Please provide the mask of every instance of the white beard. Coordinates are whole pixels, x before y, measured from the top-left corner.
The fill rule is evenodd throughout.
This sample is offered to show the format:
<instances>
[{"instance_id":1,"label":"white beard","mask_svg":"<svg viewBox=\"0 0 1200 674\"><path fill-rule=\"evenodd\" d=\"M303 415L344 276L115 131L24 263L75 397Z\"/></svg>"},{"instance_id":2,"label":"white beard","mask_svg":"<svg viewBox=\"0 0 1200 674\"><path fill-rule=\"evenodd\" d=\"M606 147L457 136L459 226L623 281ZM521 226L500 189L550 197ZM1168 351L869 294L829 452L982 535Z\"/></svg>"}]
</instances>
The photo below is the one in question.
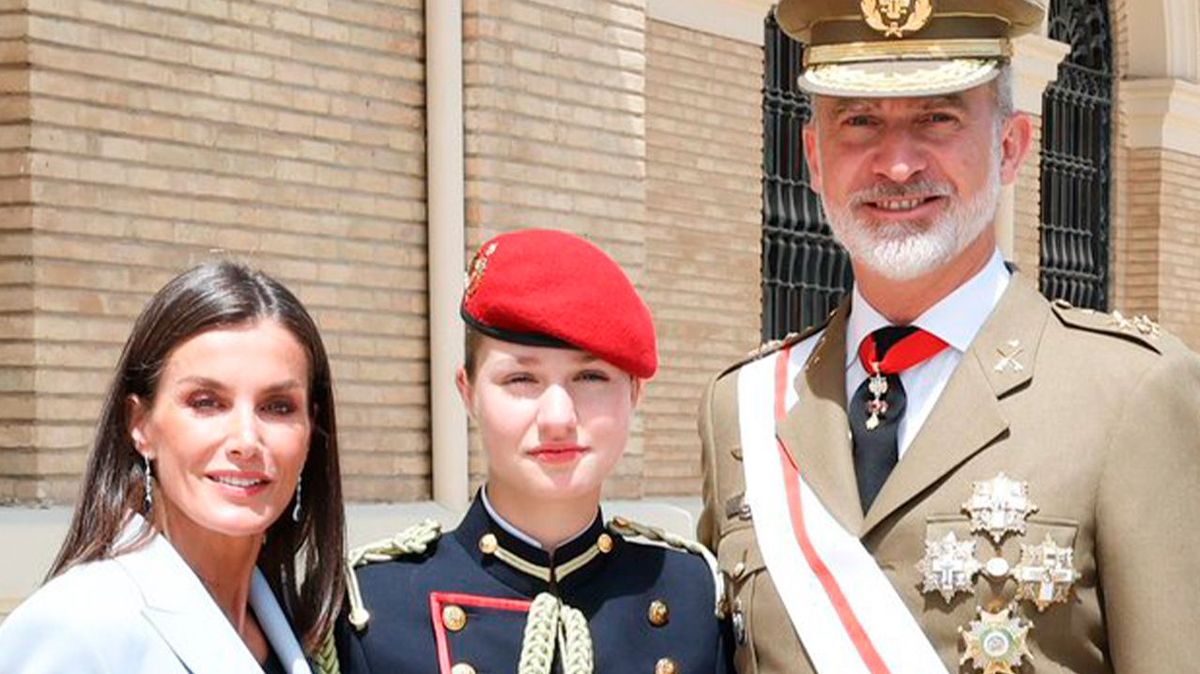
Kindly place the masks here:
<instances>
[{"instance_id":1,"label":"white beard","mask_svg":"<svg viewBox=\"0 0 1200 674\"><path fill-rule=\"evenodd\" d=\"M962 201L950 184L923 182L919 184L888 186L860 191L850 196L843 207L832 205L822 196L822 203L834 236L847 250L854 261L867 267L881 276L897 281L911 280L933 271L955 259L993 222L1001 196L1000 163L1000 149L997 145L993 150L987 182L982 190L969 201ZM888 196L902 198L910 194L940 194L952 200L950 207L926 227L918 222L873 223L855 216L854 205Z\"/></svg>"}]
</instances>

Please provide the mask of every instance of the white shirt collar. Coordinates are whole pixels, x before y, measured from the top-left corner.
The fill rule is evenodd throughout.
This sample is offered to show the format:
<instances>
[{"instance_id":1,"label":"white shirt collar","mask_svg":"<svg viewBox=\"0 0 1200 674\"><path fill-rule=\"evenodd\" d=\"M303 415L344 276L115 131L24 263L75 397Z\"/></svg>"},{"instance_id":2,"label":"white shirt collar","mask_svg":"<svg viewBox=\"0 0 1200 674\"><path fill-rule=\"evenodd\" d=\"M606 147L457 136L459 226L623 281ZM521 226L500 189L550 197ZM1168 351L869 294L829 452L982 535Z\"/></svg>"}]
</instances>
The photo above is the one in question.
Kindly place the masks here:
<instances>
[{"instance_id":1,"label":"white shirt collar","mask_svg":"<svg viewBox=\"0 0 1200 674\"><path fill-rule=\"evenodd\" d=\"M538 549L542 548L541 544L536 540L519 529L504 518L493 508L487 495L487 490L486 485L480 491L480 495L484 508L492 519L504 530L518 539Z\"/></svg>"},{"instance_id":2,"label":"white shirt collar","mask_svg":"<svg viewBox=\"0 0 1200 674\"><path fill-rule=\"evenodd\" d=\"M1011 279L998 248L984 267L974 276L920 315L912 324L940 338L961 354L965 352L1002 296ZM859 344L874 330L891 325L890 321L875 309L861 294L856 284L852 289L851 309L847 324L846 361L847 369L855 362Z\"/></svg>"}]
</instances>

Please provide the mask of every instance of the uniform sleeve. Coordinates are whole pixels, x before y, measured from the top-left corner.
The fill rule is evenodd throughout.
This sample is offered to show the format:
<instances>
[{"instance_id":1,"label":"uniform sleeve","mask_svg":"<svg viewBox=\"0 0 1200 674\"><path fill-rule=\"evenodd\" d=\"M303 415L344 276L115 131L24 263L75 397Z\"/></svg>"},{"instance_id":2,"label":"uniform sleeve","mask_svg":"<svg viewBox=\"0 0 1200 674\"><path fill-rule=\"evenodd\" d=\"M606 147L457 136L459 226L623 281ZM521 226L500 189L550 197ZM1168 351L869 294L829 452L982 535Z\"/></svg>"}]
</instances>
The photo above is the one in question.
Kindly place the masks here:
<instances>
[{"instance_id":1,"label":"uniform sleeve","mask_svg":"<svg viewBox=\"0 0 1200 674\"><path fill-rule=\"evenodd\" d=\"M718 641L718 646L716 658L717 674L736 674L733 659L734 653L736 649L733 638L732 628L728 616L720 621L720 633Z\"/></svg>"},{"instance_id":2,"label":"uniform sleeve","mask_svg":"<svg viewBox=\"0 0 1200 674\"><path fill-rule=\"evenodd\" d=\"M370 670L358 634L350 624L344 612L335 624L335 640L341 674L369 674Z\"/></svg>"},{"instance_id":3,"label":"uniform sleeve","mask_svg":"<svg viewBox=\"0 0 1200 674\"><path fill-rule=\"evenodd\" d=\"M1166 354L1133 388L1107 452L1097 503L1097 560L1111 655L1115 674L1171 674L1195 668L1194 641L1200 630L1200 585L1194 578L1200 566L1200 549L1195 532L1200 513L1200 362L1192 353Z\"/></svg>"},{"instance_id":4,"label":"uniform sleeve","mask_svg":"<svg viewBox=\"0 0 1200 674\"><path fill-rule=\"evenodd\" d=\"M697 538L701 544L715 551L718 540L720 518L722 514L718 502L718 495L715 439L713 431L713 421L712 406L718 379L714 378L707 386L700 403L698 413L698 428L701 441L701 453L703 484L702 488L703 508L697 527Z\"/></svg>"}]
</instances>

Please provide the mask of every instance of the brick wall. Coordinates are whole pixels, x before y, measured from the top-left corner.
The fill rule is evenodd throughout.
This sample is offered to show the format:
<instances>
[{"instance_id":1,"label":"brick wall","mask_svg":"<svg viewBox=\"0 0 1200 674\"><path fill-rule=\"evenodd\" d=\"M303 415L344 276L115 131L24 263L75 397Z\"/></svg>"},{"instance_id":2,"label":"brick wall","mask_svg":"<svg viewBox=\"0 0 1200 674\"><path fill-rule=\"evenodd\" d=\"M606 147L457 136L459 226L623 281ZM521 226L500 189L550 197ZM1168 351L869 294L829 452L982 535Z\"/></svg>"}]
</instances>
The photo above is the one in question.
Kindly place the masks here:
<instances>
[{"instance_id":1,"label":"brick wall","mask_svg":"<svg viewBox=\"0 0 1200 674\"><path fill-rule=\"evenodd\" d=\"M118 0L90 1L26 0L19 22L27 37L32 118L26 161L33 178L28 198L6 196L6 203L33 203L22 240L20 219L5 217L5 256L0 283L19 288L0 290L4 308L27 309L30 294L37 312L3 316L4 339L29 332L36 347L6 340L0 348L5 377L4 424L0 433L0 498L62 502L73 498L104 387L122 342L148 294L185 267L220 254L243 258L283 279L312 308L333 355L348 494L353 498L419 498L429 495L424 199L422 21L420 0L381 3L364 0L245 1L237 0ZM4 128L4 147L22 143L17 130ZM19 99L8 98L3 112L21 117ZM12 33L12 15L4 15L0 26Z\"/></svg>"},{"instance_id":2,"label":"brick wall","mask_svg":"<svg viewBox=\"0 0 1200 674\"><path fill-rule=\"evenodd\" d=\"M1040 155L1042 119L1038 116L1031 116L1034 132L1030 154L1020 169L1015 187L1014 208L1014 258L1012 262L1016 263L1025 277L1037 283L1040 254Z\"/></svg>"},{"instance_id":3,"label":"brick wall","mask_svg":"<svg viewBox=\"0 0 1200 674\"><path fill-rule=\"evenodd\" d=\"M33 369L33 269L30 258L32 249L29 162L26 150L30 137L29 71L22 66L28 61L28 44L23 40L25 20L17 4L9 2L0 5L0 449L0 498L1 502L17 497L16 484L3 476L34 472L36 465L34 448Z\"/></svg>"},{"instance_id":4,"label":"brick wall","mask_svg":"<svg viewBox=\"0 0 1200 674\"><path fill-rule=\"evenodd\" d=\"M760 292L762 143L762 48L651 20L647 40L647 297L658 322L662 366L644 405L646 435L645 492L654 495L699 494L700 470L696 415L700 394L709 377L759 344L761 308Z\"/></svg>"},{"instance_id":5,"label":"brick wall","mask_svg":"<svg viewBox=\"0 0 1200 674\"><path fill-rule=\"evenodd\" d=\"M614 256L640 288L646 288L646 147L645 134L646 23L645 0L576 0L569 2L522 0L468 0L464 5L464 96L466 112L466 202L468 246L472 249L497 232L524 227L548 227L584 233ZM642 434L639 427L605 495L626 499L642 495L644 454ZM470 464L473 484L479 483L485 468L475 437Z\"/></svg>"}]
</instances>

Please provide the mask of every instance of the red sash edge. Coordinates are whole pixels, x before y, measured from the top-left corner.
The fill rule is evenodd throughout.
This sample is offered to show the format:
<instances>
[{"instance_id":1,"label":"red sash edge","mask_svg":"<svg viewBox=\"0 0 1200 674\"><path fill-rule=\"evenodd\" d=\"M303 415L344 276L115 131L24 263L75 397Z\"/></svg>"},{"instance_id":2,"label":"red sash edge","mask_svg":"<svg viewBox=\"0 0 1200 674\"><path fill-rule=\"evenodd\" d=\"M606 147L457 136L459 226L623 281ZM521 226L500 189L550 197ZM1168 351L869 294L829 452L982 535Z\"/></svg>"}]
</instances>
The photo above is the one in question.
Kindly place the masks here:
<instances>
[{"instance_id":1,"label":"red sash edge","mask_svg":"<svg viewBox=\"0 0 1200 674\"><path fill-rule=\"evenodd\" d=\"M839 584L817 552L809 538L805 523L800 491L800 471L784 441L777 434L777 441L793 531L806 561L820 582L847 633L865 665L872 674L892 674L855 614ZM787 375L791 349L789 347L777 355L775 374L775 416L777 423L786 417L786 389L788 382Z\"/></svg>"}]
</instances>

